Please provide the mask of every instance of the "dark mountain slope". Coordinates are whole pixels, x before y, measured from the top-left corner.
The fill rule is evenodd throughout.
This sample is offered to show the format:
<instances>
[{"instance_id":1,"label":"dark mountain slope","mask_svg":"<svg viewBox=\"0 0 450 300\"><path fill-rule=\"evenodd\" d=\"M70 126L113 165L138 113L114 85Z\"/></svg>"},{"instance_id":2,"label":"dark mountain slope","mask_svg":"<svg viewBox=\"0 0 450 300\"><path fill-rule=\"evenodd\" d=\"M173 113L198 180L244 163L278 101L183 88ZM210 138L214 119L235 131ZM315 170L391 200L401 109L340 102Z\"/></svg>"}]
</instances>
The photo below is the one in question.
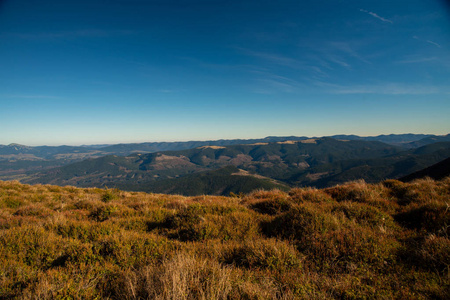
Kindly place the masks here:
<instances>
[{"instance_id":1,"label":"dark mountain slope","mask_svg":"<svg viewBox=\"0 0 450 300\"><path fill-rule=\"evenodd\" d=\"M398 179L404 182L408 182L413 180L422 178L427 177L429 177L433 179L438 180L442 179L448 176L450 176L450 157L446 159L427 168L418 171Z\"/></svg>"},{"instance_id":2,"label":"dark mountain slope","mask_svg":"<svg viewBox=\"0 0 450 300\"><path fill-rule=\"evenodd\" d=\"M95 159L90 159L60 167L51 169L42 173L39 173L29 179L23 180L24 182L37 183L42 183L62 185L86 186L101 186L109 183L114 177L126 179L128 174L132 173L131 177L135 177L137 172L139 172L138 165L135 164L135 159L133 158L110 155L111 156L105 156Z\"/></svg>"},{"instance_id":3,"label":"dark mountain slope","mask_svg":"<svg viewBox=\"0 0 450 300\"><path fill-rule=\"evenodd\" d=\"M378 182L385 179L391 178L395 179L420 170L438 162L450 156L450 142L445 143L440 143L432 144L419 148L380 158L368 159L345 160L330 164L326 164L306 170L295 175L286 181L293 185L310 185L318 187L325 187L334 185L353 180L364 179L368 182Z\"/></svg>"},{"instance_id":4,"label":"dark mountain slope","mask_svg":"<svg viewBox=\"0 0 450 300\"><path fill-rule=\"evenodd\" d=\"M278 189L287 190L288 186L267 178L250 174L233 166L229 166L217 170L190 174L180 178L168 179L138 184L117 184L113 187L131 191L142 191L155 193L174 194L178 194L187 196L206 195L228 195L232 193L238 194L243 193L247 194L253 191L262 189L267 190Z\"/></svg>"}]
</instances>

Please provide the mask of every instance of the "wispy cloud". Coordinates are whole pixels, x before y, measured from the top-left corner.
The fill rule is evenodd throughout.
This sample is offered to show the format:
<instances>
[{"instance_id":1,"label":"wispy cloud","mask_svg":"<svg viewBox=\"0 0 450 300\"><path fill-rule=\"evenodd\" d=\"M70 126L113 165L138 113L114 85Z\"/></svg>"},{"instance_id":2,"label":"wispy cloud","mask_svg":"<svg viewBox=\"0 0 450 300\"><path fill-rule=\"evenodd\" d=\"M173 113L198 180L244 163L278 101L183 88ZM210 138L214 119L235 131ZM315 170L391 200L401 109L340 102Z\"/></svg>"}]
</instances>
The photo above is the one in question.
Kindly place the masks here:
<instances>
[{"instance_id":1,"label":"wispy cloud","mask_svg":"<svg viewBox=\"0 0 450 300\"><path fill-rule=\"evenodd\" d=\"M178 91L174 89L159 89L158 92L167 94L170 93L174 93Z\"/></svg>"},{"instance_id":2,"label":"wispy cloud","mask_svg":"<svg viewBox=\"0 0 450 300\"><path fill-rule=\"evenodd\" d=\"M331 42L329 47L330 49L334 49L343 53L348 56L358 59L358 60L368 64L372 63L366 59L362 56L356 51L354 46L347 42Z\"/></svg>"},{"instance_id":3,"label":"wispy cloud","mask_svg":"<svg viewBox=\"0 0 450 300\"><path fill-rule=\"evenodd\" d=\"M34 95L16 94L7 94L5 95L0 95L1 98L5 98L22 99L62 99L62 97L53 96L49 95Z\"/></svg>"},{"instance_id":4,"label":"wispy cloud","mask_svg":"<svg viewBox=\"0 0 450 300\"><path fill-rule=\"evenodd\" d=\"M265 90L267 94L269 91L273 91L289 93L293 92L295 88L294 86L288 83L287 83L272 79L257 79L258 82L262 84L262 88L258 89L261 91Z\"/></svg>"},{"instance_id":5,"label":"wispy cloud","mask_svg":"<svg viewBox=\"0 0 450 300\"><path fill-rule=\"evenodd\" d=\"M328 58L328 60L334 63L343 67L349 68L351 66L341 58L334 55L330 55L326 58Z\"/></svg>"},{"instance_id":6,"label":"wispy cloud","mask_svg":"<svg viewBox=\"0 0 450 300\"><path fill-rule=\"evenodd\" d=\"M318 74L326 74L322 69L329 70L333 70L337 67L343 67L351 70L351 66L346 57L345 58L341 55L337 53L333 53L332 51L326 50L325 49L322 51L317 51L317 53L311 54L307 57L310 59L310 63L314 64L314 67L311 67L311 70Z\"/></svg>"},{"instance_id":7,"label":"wispy cloud","mask_svg":"<svg viewBox=\"0 0 450 300\"><path fill-rule=\"evenodd\" d=\"M417 36L413 36L413 38L419 41L428 43L435 46L439 48L441 48L441 45L436 42L429 40L424 40L422 39Z\"/></svg>"},{"instance_id":8,"label":"wispy cloud","mask_svg":"<svg viewBox=\"0 0 450 300\"><path fill-rule=\"evenodd\" d=\"M309 66L308 68L316 75L320 76L321 77L329 77L329 74L326 72L321 68L317 66Z\"/></svg>"},{"instance_id":9,"label":"wispy cloud","mask_svg":"<svg viewBox=\"0 0 450 300\"><path fill-rule=\"evenodd\" d=\"M401 64L409 64L420 63L424 63L434 61L438 60L437 59L437 57L424 57L412 56L414 57L409 57L403 60L397 61L394 63Z\"/></svg>"},{"instance_id":10,"label":"wispy cloud","mask_svg":"<svg viewBox=\"0 0 450 300\"><path fill-rule=\"evenodd\" d=\"M309 66L307 70L310 76L310 77L317 76L317 78L331 78L335 76L341 76L343 72L350 72L359 68L363 65L372 65L371 61L367 59L365 54L363 55L361 50L368 47L367 45L371 43L365 39L363 40L316 40L308 42L306 41L300 41L299 46L305 54L301 57L305 59L305 66Z\"/></svg>"},{"instance_id":11,"label":"wispy cloud","mask_svg":"<svg viewBox=\"0 0 450 300\"><path fill-rule=\"evenodd\" d=\"M135 34L135 32L127 30L112 30L90 29L85 30L66 31L46 32L20 33L4 33L3 35L5 36L31 40L48 39L71 38L87 38L106 37Z\"/></svg>"},{"instance_id":12,"label":"wispy cloud","mask_svg":"<svg viewBox=\"0 0 450 300\"><path fill-rule=\"evenodd\" d=\"M373 12L368 11L364 9L360 9L360 11L368 14L382 21L387 23L391 23L392 25L393 21L390 20L380 16L377 14Z\"/></svg>"},{"instance_id":13,"label":"wispy cloud","mask_svg":"<svg viewBox=\"0 0 450 300\"><path fill-rule=\"evenodd\" d=\"M248 56L251 56L265 60L275 64L292 67L298 67L304 65L301 61L282 55L271 53L256 51L248 49L236 47L237 50L241 53Z\"/></svg>"},{"instance_id":14,"label":"wispy cloud","mask_svg":"<svg viewBox=\"0 0 450 300\"><path fill-rule=\"evenodd\" d=\"M302 85L298 81L288 77L265 71L254 70L251 72L255 74L254 82L257 84L251 86L250 88L253 92L263 94L271 94L280 92L285 93L293 93L299 90Z\"/></svg>"},{"instance_id":15,"label":"wispy cloud","mask_svg":"<svg viewBox=\"0 0 450 300\"><path fill-rule=\"evenodd\" d=\"M437 43L430 40L427 40L426 42L436 46L436 47L441 48L441 45Z\"/></svg>"},{"instance_id":16,"label":"wispy cloud","mask_svg":"<svg viewBox=\"0 0 450 300\"><path fill-rule=\"evenodd\" d=\"M341 86L341 85L328 84L329 92L336 94L370 94L393 95L420 95L435 94L443 92L440 88L435 86L413 85L390 83L385 83L387 84L369 85Z\"/></svg>"}]
</instances>

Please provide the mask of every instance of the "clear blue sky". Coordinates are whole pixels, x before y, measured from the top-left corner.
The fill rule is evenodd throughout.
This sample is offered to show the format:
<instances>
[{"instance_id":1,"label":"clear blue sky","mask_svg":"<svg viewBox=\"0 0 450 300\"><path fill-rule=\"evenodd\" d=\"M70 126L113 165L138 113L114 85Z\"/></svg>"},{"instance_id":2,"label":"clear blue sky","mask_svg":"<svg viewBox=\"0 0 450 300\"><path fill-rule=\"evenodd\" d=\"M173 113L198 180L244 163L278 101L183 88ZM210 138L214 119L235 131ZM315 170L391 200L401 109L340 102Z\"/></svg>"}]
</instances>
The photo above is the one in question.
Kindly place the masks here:
<instances>
[{"instance_id":1,"label":"clear blue sky","mask_svg":"<svg viewBox=\"0 0 450 300\"><path fill-rule=\"evenodd\" d=\"M76 0L0 0L0 144L19 143L29 145L93 144L131 142L253 138L275 135L319 136L341 134L375 135L393 133L422 133L445 134L450 132L450 9L447 1L431 0L386 1L320 0L287 1L207 0L201 1L173 0Z\"/></svg>"}]
</instances>

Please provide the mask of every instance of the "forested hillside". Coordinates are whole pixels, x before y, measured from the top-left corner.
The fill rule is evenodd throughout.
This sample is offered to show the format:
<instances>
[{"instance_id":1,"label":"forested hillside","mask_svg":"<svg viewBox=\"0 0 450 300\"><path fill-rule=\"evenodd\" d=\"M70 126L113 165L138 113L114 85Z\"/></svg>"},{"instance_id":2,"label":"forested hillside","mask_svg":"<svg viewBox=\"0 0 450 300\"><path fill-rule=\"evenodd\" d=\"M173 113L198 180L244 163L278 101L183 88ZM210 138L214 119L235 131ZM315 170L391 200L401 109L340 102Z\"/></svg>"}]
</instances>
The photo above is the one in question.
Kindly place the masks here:
<instances>
[{"instance_id":1,"label":"forested hillside","mask_svg":"<svg viewBox=\"0 0 450 300\"><path fill-rule=\"evenodd\" d=\"M375 141L349 140L338 140L330 138L291 141L223 146L204 146L186 150L158 152L147 154L133 154L125 157L112 155L90 159L30 175L21 181L25 183L40 184L71 185L82 187L115 187L125 190L136 191L172 193L187 195L200 195L204 194L227 195L231 192L236 193L247 193L254 189L270 189L282 185L290 187L312 186L317 187L327 187L353 180L363 179L372 184L387 179L396 179L424 168L450 157L450 142L434 143L415 149L406 150L402 148ZM220 170L230 167L238 168L233 172L224 172ZM251 176L239 176L243 174Z\"/></svg>"}]
</instances>

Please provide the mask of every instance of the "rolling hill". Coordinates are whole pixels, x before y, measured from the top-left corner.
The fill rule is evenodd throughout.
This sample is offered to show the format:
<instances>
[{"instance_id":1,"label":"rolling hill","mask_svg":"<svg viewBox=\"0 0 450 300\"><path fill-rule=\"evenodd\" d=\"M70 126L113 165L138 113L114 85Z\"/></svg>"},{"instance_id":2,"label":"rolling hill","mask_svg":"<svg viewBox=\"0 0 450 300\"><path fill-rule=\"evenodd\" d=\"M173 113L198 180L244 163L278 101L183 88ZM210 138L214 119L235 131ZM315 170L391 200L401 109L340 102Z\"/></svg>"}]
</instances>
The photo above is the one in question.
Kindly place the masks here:
<instances>
[{"instance_id":1,"label":"rolling hill","mask_svg":"<svg viewBox=\"0 0 450 300\"><path fill-rule=\"evenodd\" d=\"M269 178L286 183L295 175L320 166L351 160L358 161L384 157L401 153L403 149L379 142L355 141L343 141L327 138L297 141L287 141L271 143L259 143L244 145L218 146L204 146L186 150L160 152L148 154L133 154L125 157L117 156L107 156L95 159L91 159L57 168L37 174L23 181L29 183L45 183L61 185L72 185L85 187L102 186L114 187L119 186L124 189L151 191L150 186L157 190L157 185L165 186L176 183L188 186L191 179L198 185L199 177L193 175L176 181L172 179L202 172L220 169L228 166L232 166L253 174ZM207 190L213 194L217 194L222 187L214 191ZM237 179L232 177L224 181L233 182ZM171 192L165 188L164 192Z\"/></svg>"},{"instance_id":2,"label":"rolling hill","mask_svg":"<svg viewBox=\"0 0 450 300\"><path fill-rule=\"evenodd\" d=\"M7 180L18 179L22 179L30 174L54 167L58 167L91 158L97 158L102 156L111 155L125 156L138 153L144 154L165 151L177 151L197 148L204 146L226 146L242 144L271 143L290 141L299 141L308 139L308 137L284 136L286 137L269 136L269 137L258 139L239 139L207 141L168 142L135 143L125 144L103 145L71 146L42 146L32 147L18 144L0 145L0 179ZM377 141L406 148L415 148L440 141L449 141L450 136L441 136L417 134L393 134L368 137L362 137L354 135L335 135L330 138L344 140Z\"/></svg>"},{"instance_id":3,"label":"rolling hill","mask_svg":"<svg viewBox=\"0 0 450 300\"><path fill-rule=\"evenodd\" d=\"M449 157L450 142L428 143L437 140L445 140L448 136L411 135L407 134L372 137L342 136L309 139L304 137L268 137L264 139L246 140L228 140L197 142L123 144L104 147L74 147L70 146L48 147L30 147L14 144L0 147L0 179L18 179L25 183L43 183L86 187L117 186L125 190L152 191L190 195L201 193L219 194L224 191L237 193L249 191L242 182L256 189L267 187L267 181L262 181L256 177L251 178L232 175L225 175L218 170L231 166L235 167L247 173L271 179L288 186L305 186L326 187L352 180L363 179L369 182L376 182L389 178L399 178L434 164ZM196 146L198 147L173 151L163 151L148 153L138 153L134 151L145 150L152 151L159 148L174 149ZM205 174L219 180L215 175L220 174L221 184L216 185L207 180ZM402 147L366 139L380 139L403 145ZM423 144L427 145L417 148L408 149L412 139L416 145ZM227 186L232 183L238 188L231 189ZM127 156L117 155L133 152Z\"/></svg>"},{"instance_id":4,"label":"rolling hill","mask_svg":"<svg viewBox=\"0 0 450 300\"><path fill-rule=\"evenodd\" d=\"M290 188L286 185L269 178L249 173L234 166L228 166L223 168L211 171L201 172L186 175L179 178L166 179L157 181L154 180L137 184L115 184L115 187L121 189L123 188L129 191L142 191L155 193L172 194L176 194L188 196L207 195L214 195L247 194L256 190L274 190L272 189L287 190Z\"/></svg>"},{"instance_id":5,"label":"rolling hill","mask_svg":"<svg viewBox=\"0 0 450 300\"><path fill-rule=\"evenodd\" d=\"M249 139L245 140L241 139L206 141L168 142L138 143L108 145L76 146L42 146L34 147L17 144L4 145L0 145L0 179L7 180L20 180L35 172L39 172L46 169L63 166L91 158L98 158L103 156L112 155L125 156L137 153L150 153L164 151L171 151L184 150L204 146L224 146L238 144L249 144L261 142L275 142L289 140L300 140L307 139L307 137L267 137L262 139Z\"/></svg>"}]
</instances>

